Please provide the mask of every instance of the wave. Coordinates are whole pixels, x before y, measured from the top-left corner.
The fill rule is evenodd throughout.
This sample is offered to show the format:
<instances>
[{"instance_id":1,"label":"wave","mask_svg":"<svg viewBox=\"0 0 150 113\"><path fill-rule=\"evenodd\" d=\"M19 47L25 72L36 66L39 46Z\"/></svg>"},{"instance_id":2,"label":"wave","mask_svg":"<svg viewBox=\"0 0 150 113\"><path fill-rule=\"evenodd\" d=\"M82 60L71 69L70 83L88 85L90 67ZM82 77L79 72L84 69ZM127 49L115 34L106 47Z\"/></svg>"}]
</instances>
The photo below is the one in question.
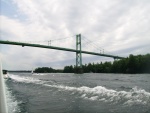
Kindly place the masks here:
<instances>
[{"instance_id":1,"label":"wave","mask_svg":"<svg viewBox=\"0 0 150 113\"><path fill-rule=\"evenodd\" d=\"M102 86L97 86L93 88L85 87L87 86L78 87L74 87L59 85L51 85L45 84L43 85L57 88L70 91L76 91L80 93L82 98L94 101L112 102L114 103L125 102L122 104L127 105L140 104L144 104L144 105L149 103L150 101L150 93L145 91L144 89L139 89L136 87L132 88L129 92L123 91L117 91L112 89L108 89Z\"/></svg>"},{"instance_id":2,"label":"wave","mask_svg":"<svg viewBox=\"0 0 150 113\"><path fill-rule=\"evenodd\" d=\"M18 105L20 105L18 104L22 102L18 102L14 96L13 96L11 91L9 89L6 83L6 99L7 97L6 101L7 99L8 113L15 113L20 112L20 109Z\"/></svg>"},{"instance_id":3,"label":"wave","mask_svg":"<svg viewBox=\"0 0 150 113\"><path fill-rule=\"evenodd\" d=\"M16 75L10 74L9 77L13 80L17 82L31 83L37 83L42 82L42 81L38 79L34 79L33 77L28 77L22 76L22 77L18 75Z\"/></svg>"},{"instance_id":4,"label":"wave","mask_svg":"<svg viewBox=\"0 0 150 113\"><path fill-rule=\"evenodd\" d=\"M87 99L85 100L97 101L110 102L115 104L116 103L120 103L126 105L134 105L136 104L149 105L150 101L150 92L148 92L143 89L136 87L131 88L129 91L119 91L112 89L107 89L106 87L102 86L97 86L92 88L85 86L80 87L76 87L68 86L60 84L47 84L47 81L39 80L40 79L35 79L31 77L23 77L15 75L10 75L10 78L18 82L32 83L36 84L40 84L44 86L49 87L56 88L63 91L71 91L71 94L79 93L80 94L80 98Z\"/></svg>"},{"instance_id":5,"label":"wave","mask_svg":"<svg viewBox=\"0 0 150 113\"><path fill-rule=\"evenodd\" d=\"M45 75L47 74L41 73L34 73L31 75Z\"/></svg>"}]
</instances>

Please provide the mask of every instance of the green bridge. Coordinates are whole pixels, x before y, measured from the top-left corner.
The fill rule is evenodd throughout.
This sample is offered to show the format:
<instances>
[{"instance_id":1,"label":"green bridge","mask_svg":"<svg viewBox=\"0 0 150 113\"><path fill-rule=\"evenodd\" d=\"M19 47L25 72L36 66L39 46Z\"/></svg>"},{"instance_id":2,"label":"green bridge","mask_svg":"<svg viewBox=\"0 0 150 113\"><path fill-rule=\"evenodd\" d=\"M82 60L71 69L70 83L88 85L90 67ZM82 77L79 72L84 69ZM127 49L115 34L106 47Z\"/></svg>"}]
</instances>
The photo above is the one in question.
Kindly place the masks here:
<instances>
[{"instance_id":1,"label":"green bridge","mask_svg":"<svg viewBox=\"0 0 150 113\"><path fill-rule=\"evenodd\" d=\"M76 35L76 49L65 48L53 46L46 45L34 44L26 43L22 42L18 42L10 41L0 40L0 44L16 45L19 45L23 47L27 46L32 47L44 48L48 49L52 49L64 51L75 52L76 54L76 61L77 73L82 73L82 53L87 54L100 56L109 57L116 59L121 59L125 58L123 57L112 55L99 53L86 51L82 51L81 46L81 34L77 34L79 35Z\"/></svg>"}]
</instances>

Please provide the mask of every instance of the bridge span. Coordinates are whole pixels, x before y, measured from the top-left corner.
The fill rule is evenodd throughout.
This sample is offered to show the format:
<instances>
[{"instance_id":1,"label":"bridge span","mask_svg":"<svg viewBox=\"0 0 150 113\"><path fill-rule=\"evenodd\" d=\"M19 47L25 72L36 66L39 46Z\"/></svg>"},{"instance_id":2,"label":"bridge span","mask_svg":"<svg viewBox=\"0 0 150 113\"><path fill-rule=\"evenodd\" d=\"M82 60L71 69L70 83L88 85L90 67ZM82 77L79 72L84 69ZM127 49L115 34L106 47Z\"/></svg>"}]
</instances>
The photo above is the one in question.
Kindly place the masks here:
<instances>
[{"instance_id":1,"label":"bridge span","mask_svg":"<svg viewBox=\"0 0 150 113\"><path fill-rule=\"evenodd\" d=\"M110 57L116 59L123 59L124 57L117 56L108 54L92 52L88 51L83 51L81 48L81 34L77 34L79 35L76 35L76 49L73 49L60 47L48 45L34 44L21 42L9 41L4 40L0 40L0 44L16 45L22 46L23 47L27 46L32 47L44 48L48 49L52 49L64 51L75 52L76 54L76 67L77 71L75 72L79 73L83 73L82 66L82 53L87 54L99 56Z\"/></svg>"},{"instance_id":2,"label":"bridge span","mask_svg":"<svg viewBox=\"0 0 150 113\"><path fill-rule=\"evenodd\" d=\"M37 44L33 44L20 42L8 41L0 40L0 44L16 45L19 45L23 47L27 46L32 47L44 48L48 49L52 49L65 51L74 52L80 52L80 50L71 49L69 48L65 48L53 46L43 45ZM87 54L100 56L109 57L116 59L123 59L124 57L117 56L113 55L105 54L92 52L86 51L82 51L81 49L81 53Z\"/></svg>"}]
</instances>

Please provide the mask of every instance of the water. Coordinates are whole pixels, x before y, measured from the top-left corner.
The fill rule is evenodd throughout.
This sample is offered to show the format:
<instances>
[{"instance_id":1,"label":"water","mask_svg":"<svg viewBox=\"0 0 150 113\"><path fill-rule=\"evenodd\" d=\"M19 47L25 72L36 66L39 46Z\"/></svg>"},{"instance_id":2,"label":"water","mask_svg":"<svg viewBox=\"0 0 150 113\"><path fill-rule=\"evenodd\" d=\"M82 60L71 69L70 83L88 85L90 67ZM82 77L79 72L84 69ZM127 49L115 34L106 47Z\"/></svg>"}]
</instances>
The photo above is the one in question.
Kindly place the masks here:
<instances>
[{"instance_id":1,"label":"water","mask_svg":"<svg viewBox=\"0 0 150 113\"><path fill-rule=\"evenodd\" d=\"M11 79L5 80L6 84L7 94L7 100L9 113L150 113L150 74L93 74L93 73L77 75L75 74L36 74L32 75L29 73L13 73L9 74Z\"/></svg>"}]
</instances>

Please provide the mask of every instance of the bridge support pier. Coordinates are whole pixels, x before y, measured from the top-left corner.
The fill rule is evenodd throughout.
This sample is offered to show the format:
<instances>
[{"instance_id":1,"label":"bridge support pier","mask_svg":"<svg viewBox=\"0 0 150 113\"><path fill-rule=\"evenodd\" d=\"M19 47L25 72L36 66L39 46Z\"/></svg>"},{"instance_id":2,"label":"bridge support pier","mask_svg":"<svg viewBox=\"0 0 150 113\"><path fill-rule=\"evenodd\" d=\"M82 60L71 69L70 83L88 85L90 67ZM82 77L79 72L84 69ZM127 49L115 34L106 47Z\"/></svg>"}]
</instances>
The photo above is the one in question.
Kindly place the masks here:
<instances>
[{"instance_id":1,"label":"bridge support pier","mask_svg":"<svg viewBox=\"0 0 150 113\"><path fill-rule=\"evenodd\" d=\"M75 73L80 74L84 73L83 72L82 65L82 59L81 46L81 34L77 34L79 35L76 35L76 51L77 49L76 56L76 66Z\"/></svg>"}]
</instances>

